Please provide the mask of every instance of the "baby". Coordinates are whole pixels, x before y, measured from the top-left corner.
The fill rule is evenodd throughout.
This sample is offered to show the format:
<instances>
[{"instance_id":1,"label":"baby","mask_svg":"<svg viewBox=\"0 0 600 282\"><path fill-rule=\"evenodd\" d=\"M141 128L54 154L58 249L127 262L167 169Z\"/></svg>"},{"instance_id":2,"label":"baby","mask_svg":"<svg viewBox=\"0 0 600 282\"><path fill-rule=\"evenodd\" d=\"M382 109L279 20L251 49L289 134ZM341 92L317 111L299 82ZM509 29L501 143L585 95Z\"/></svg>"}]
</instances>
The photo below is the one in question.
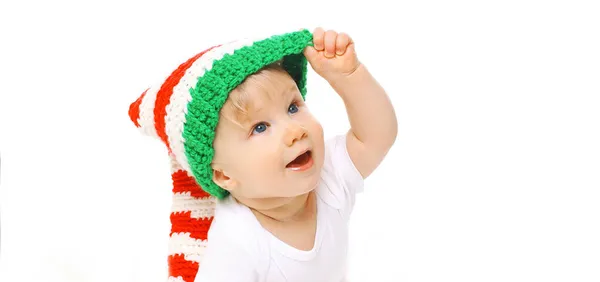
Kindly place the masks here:
<instances>
[{"instance_id":1,"label":"baby","mask_svg":"<svg viewBox=\"0 0 600 282\"><path fill-rule=\"evenodd\" d=\"M278 281L301 282L346 282L348 242L348 223L355 201L355 194L362 191L364 179L372 173L384 158L395 141L397 132L396 116L387 94L358 59L352 38L348 34L317 28L312 32L300 31L258 42L246 42L232 48L209 66L195 68L199 71L189 71L201 54L180 66L177 81L167 85L174 89L169 97L160 94L163 87L150 94L153 105L165 104L152 111L155 133L167 146L172 157L182 171L188 172L215 204L214 210L199 207L200 191L187 191L185 204L174 204L174 214L187 210L190 217L211 219L203 225L208 229L207 238L194 237L206 246L196 256L186 253L186 260L198 262L195 282L274 282ZM305 103L306 62L337 91L345 106L351 127L346 133L325 141L322 126L311 114ZM134 103L129 113L140 128L146 118L136 112ZM189 276L177 275L171 270L171 280L191 282ZM175 108L187 108L186 114L170 114ZM140 109L144 103L145 92L136 103ZM219 63L235 67L221 71ZM187 76L192 78L178 89ZM186 241L194 231L185 234ZM258 65L255 69L246 65ZM183 107L177 101L185 101Z\"/></svg>"}]
</instances>

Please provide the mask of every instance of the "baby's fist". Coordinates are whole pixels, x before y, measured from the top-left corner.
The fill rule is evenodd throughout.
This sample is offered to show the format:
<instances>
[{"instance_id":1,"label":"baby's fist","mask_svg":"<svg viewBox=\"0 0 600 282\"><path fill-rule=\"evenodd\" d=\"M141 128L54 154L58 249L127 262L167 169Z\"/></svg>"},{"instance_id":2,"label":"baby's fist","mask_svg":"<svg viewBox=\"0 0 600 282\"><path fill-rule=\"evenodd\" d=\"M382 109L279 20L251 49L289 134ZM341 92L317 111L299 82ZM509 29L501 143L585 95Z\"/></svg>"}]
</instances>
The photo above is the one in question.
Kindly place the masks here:
<instances>
[{"instance_id":1,"label":"baby's fist","mask_svg":"<svg viewBox=\"0 0 600 282\"><path fill-rule=\"evenodd\" d=\"M313 31L313 46L306 47L304 51L305 56L312 67L317 73L329 81L342 77L351 75L360 65L354 47L354 43L351 37L345 33L338 33L332 30L325 31L319 27Z\"/></svg>"}]
</instances>

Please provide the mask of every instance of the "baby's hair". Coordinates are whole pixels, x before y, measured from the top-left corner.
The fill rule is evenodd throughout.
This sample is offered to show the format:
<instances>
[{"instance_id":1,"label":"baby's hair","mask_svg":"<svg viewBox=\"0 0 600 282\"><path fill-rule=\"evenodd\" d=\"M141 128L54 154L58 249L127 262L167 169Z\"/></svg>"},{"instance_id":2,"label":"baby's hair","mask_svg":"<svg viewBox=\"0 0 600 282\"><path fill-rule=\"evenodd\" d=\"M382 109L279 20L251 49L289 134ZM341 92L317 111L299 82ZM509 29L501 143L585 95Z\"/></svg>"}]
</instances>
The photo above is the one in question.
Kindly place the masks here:
<instances>
[{"instance_id":1,"label":"baby's hair","mask_svg":"<svg viewBox=\"0 0 600 282\"><path fill-rule=\"evenodd\" d=\"M248 112L252 102L247 89L249 85L257 85L259 88L264 89L266 83L273 79L272 73L275 72L287 73L282 65L282 61L280 60L266 66L255 73L249 76L231 92L225 104L220 113L221 117L229 120L242 128L241 122L245 120L248 116ZM267 98L272 98L267 94L266 94ZM268 93L268 90L263 92Z\"/></svg>"}]
</instances>

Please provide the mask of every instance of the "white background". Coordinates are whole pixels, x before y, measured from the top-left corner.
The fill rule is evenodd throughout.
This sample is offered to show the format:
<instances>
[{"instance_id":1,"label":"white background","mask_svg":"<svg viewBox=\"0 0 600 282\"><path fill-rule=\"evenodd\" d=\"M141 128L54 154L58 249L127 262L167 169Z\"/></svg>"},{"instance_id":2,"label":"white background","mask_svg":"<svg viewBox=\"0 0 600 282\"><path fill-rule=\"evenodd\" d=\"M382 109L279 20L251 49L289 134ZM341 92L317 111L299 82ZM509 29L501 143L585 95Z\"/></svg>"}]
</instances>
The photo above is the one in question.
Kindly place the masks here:
<instances>
[{"instance_id":1,"label":"white background","mask_svg":"<svg viewBox=\"0 0 600 282\"><path fill-rule=\"evenodd\" d=\"M241 37L321 26L349 33L356 41L359 56L390 94L399 118L399 140L377 172L367 182L366 192L359 197L352 223L352 281L578 281L600 281L600 16L595 1L306 1L194 1L3 1L0 5L0 152L1 156L0 203L1 225L0 273L1 282L26 281L140 282L165 281L171 188L167 154L161 142L140 135L127 116L128 107L149 84L168 75L179 63L206 47ZM330 136L345 131L348 124L341 101L321 78L309 73L309 104Z\"/></svg>"}]
</instances>

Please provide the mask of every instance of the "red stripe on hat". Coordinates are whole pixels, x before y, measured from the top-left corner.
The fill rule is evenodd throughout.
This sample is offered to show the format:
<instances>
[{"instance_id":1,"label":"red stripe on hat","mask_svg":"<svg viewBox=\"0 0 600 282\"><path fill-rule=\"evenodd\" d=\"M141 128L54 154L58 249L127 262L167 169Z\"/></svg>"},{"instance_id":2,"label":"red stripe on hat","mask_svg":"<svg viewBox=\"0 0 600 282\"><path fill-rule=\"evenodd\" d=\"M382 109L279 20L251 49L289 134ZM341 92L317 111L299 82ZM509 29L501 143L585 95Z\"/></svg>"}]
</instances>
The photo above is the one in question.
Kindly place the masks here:
<instances>
[{"instance_id":1,"label":"red stripe on hat","mask_svg":"<svg viewBox=\"0 0 600 282\"><path fill-rule=\"evenodd\" d=\"M157 94L154 111L155 127L158 135L170 151L170 146L165 129L165 125L166 107L169 103L173 92L173 88L178 84L188 68L200 57L204 54L217 46L214 46L200 53L189 59L184 63L182 64L174 71L170 75L161 86Z\"/></svg>"},{"instance_id":2,"label":"red stripe on hat","mask_svg":"<svg viewBox=\"0 0 600 282\"><path fill-rule=\"evenodd\" d=\"M177 278L178 277L182 277L185 282L194 282L197 273L199 268L199 264L197 262L185 260L184 254L175 254L177 255L172 255L168 257L169 271L169 276Z\"/></svg>"},{"instance_id":3,"label":"red stripe on hat","mask_svg":"<svg viewBox=\"0 0 600 282\"><path fill-rule=\"evenodd\" d=\"M138 121L140 112L140 106L142 101L146 94L149 89L146 89L136 101L135 101L130 105L128 113L130 117L130 118L135 125L136 127L140 127L140 125Z\"/></svg>"},{"instance_id":4,"label":"red stripe on hat","mask_svg":"<svg viewBox=\"0 0 600 282\"><path fill-rule=\"evenodd\" d=\"M181 212L171 213L170 218L172 226L170 236L174 233L190 233L190 237L194 239L207 240L207 235L214 217L204 218L191 218L191 211L186 212Z\"/></svg>"},{"instance_id":5,"label":"red stripe on hat","mask_svg":"<svg viewBox=\"0 0 600 282\"><path fill-rule=\"evenodd\" d=\"M186 171L182 170L178 170L172 174L173 186L173 193L180 193L191 192L191 196L196 198L200 198L209 197L210 195L201 188L194 178L188 175Z\"/></svg>"}]
</instances>

